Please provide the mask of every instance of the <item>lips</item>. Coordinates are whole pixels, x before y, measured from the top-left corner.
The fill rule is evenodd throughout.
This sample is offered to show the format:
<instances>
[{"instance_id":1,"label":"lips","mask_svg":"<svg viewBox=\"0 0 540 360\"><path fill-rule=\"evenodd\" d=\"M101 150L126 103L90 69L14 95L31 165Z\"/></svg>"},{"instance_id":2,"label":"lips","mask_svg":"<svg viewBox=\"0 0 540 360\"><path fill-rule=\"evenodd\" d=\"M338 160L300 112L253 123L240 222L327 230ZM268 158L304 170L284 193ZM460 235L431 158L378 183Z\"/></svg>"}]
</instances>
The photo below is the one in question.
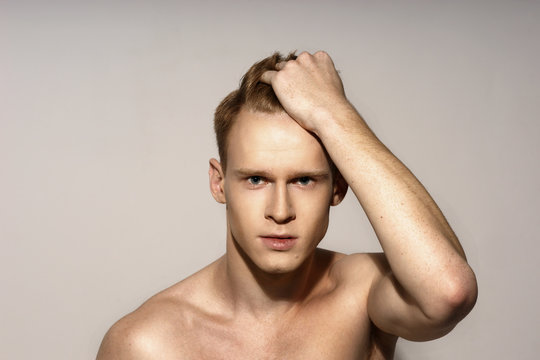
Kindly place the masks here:
<instances>
[{"instance_id":1,"label":"lips","mask_svg":"<svg viewBox=\"0 0 540 360\"><path fill-rule=\"evenodd\" d=\"M265 235L260 237L265 246L272 250L280 251L284 251L289 250L296 244L297 238L289 235L284 235L271 234Z\"/></svg>"}]
</instances>

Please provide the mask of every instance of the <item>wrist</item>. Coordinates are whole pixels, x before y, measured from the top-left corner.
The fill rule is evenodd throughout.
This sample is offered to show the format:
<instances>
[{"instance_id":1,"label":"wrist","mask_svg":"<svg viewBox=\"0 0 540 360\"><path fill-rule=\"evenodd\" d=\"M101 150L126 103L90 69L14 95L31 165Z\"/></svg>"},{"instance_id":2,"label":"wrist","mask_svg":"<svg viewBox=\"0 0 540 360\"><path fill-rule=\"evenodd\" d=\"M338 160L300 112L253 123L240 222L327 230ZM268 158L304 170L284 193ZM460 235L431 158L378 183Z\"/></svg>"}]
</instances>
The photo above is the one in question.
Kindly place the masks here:
<instances>
[{"instance_id":1,"label":"wrist","mask_svg":"<svg viewBox=\"0 0 540 360\"><path fill-rule=\"evenodd\" d=\"M314 119L312 132L318 136L321 140L337 132L344 131L348 131L355 127L365 123L359 114L351 103L345 99L343 101L338 103L334 103L331 108L321 109L317 110L313 118Z\"/></svg>"}]
</instances>

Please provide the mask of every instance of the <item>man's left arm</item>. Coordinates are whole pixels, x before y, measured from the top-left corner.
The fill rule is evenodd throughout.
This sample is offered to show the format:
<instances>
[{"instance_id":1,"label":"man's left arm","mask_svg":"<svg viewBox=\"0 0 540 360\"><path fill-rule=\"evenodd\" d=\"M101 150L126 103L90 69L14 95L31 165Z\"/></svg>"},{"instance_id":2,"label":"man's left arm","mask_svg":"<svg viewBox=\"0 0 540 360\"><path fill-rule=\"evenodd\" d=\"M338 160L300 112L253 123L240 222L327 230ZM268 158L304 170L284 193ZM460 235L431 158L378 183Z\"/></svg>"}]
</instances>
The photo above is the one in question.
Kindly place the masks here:
<instances>
[{"instance_id":1,"label":"man's left arm","mask_svg":"<svg viewBox=\"0 0 540 360\"><path fill-rule=\"evenodd\" d=\"M317 134L337 167L355 194L368 217L380 242L391 271L381 273L373 284L368 299L368 311L371 319L381 330L413 340L425 340L442 336L453 328L474 306L477 292L476 280L473 272L467 263L464 252L457 238L438 207L426 190L410 171L399 161L373 133L362 118L345 97L341 81L329 56L323 52L313 54L301 53L296 60L278 64L276 71L270 71L264 74L262 80L272 85L280 101L289 115L307 130Z\"/></svg>"}]
</instances>

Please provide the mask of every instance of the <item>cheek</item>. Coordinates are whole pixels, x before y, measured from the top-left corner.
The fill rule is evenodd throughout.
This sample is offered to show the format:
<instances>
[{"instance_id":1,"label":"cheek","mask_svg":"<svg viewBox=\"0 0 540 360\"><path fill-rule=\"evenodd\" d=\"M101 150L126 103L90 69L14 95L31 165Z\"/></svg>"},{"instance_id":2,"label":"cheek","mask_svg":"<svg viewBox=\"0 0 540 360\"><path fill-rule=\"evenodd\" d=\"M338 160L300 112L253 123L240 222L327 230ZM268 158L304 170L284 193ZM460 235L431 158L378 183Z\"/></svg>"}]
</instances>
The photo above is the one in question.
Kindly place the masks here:
<instances>
[{"instance_id":1,"label":"cheek","mask_svg":"<svg viewBox=\"0 0 540 360\"><path fill-rule=\"evenodd\" d=\"M310 194L307 196L300 196L296 199L297 211L297 217L301 213L303 220L315 228L326 228L328 222L330 202L331 193L322 190L319 194Z\"/></svg>"},{"instance_id":2,"label":"cheek","mask_svg":"<svg viewBox=\"0 0 540 360\"><path fill-rule=\"evenodd\" d=\"M316 188L309 191L300 191L296 192L295 197L296 202L299 206L311 209L311 211L316 213L327 212L330 206L333 193L333 189L329 186L321 185Z\"/></svg>"},{"instance_id":3,"label":"cheek","mask_svg":"<svg viewBox=\"0 0 540 360\"><path fill-rule=\"evenodd\" d=\"M227 203L227 215L230 222L238 229L241 227L246 229L255 224L256 222L263 214L262 206L264 199L262 192L249 191L242 189L236 189L232 188L228 193L226 197Z\"/></svg>"},{"instance_id":4,"label":"cheek","mask_svg":"<svg viewBox=\"0 0 540 360\"><path fill-rule=\"evenodd\" d=\"M236 209L241 210L249 208L255 208L259 206L264 200L264 191L255 191L243 188L243 187L239 185L230 188L226 195L227 204Z\"/></svg>"}]
</instances>

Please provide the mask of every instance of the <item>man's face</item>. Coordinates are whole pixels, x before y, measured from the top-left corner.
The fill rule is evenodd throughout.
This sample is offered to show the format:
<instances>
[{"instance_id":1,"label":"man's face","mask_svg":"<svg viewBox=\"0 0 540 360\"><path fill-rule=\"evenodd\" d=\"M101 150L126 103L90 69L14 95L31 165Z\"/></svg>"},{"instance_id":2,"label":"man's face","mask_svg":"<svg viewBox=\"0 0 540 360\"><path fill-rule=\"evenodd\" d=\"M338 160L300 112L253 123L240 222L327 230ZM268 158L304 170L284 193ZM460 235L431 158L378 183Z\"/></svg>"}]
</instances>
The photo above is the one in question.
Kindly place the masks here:
<instances>
[{"instance_id":1,"label":"man's face","mask_svg":"<svg viewBox=\"0 0 540 360\"><path fill-rule=\"evenodd\" d=\"M275 114L255 113L243 109L239 114L228 136L227 163L226 175L222 184L227 207L228 241L241 249L258 268L268 273L285 273L297 269L313 251L322 239L327 229L329 216L329 206L338 203L341 199L333 182L330 164L321 145L316 138L302 128L284 112Z\"/></svg>"}]
</instances>

